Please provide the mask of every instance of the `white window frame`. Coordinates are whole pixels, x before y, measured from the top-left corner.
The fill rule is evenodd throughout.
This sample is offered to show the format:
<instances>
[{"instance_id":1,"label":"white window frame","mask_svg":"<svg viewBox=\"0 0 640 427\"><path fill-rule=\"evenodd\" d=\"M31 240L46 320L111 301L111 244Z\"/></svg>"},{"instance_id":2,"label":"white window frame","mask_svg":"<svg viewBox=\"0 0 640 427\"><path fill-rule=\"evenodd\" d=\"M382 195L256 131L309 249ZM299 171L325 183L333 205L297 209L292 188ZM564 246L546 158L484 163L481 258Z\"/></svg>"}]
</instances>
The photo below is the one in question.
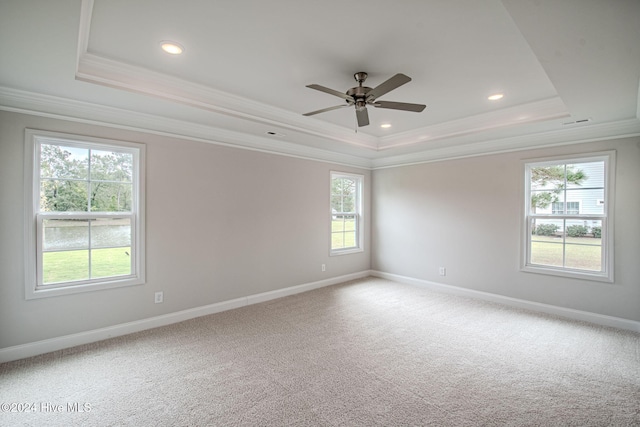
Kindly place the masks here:
<instances>
[{"instance_id":1,"label":"white window frame","mask_svg":"<svg viewBox=\"0 0 640 427\"><path fill-rule=\"evenodd\" d=\"M524 189L524 211L522 217L522 242L521 271L581 279L614 283L614 227L615 159L616 151L611 151L574 155L559 156L546 158L528 159L523 161ZM602 214L567 214L563 215L531 214L531 204L530 171L534 167L592 162L594 161L604 161L604 210ZM601 221L602 226L601 243L601 263L602 269L599 273L586 270L533 264L529 261L531 257L531 240L532 236L531 223L533 218L566 220L594 220Z\"/></svg>"},{"instance_id":2,"label":"white window frame","mask_svg":"<svg viewBox=\"0 0 640 427\"><path fill-rule=\"evenodd\" d=\"M356 253L364 251L363 240L363 202L362 200L364 177L363 175L336 171L330 171L329 190L329 240L330 256L344 255ZM332 211L331 202L332 180L342 178L354 179L356 183L356 193L355 212L352 213L355 215L356 231L356 246L354 247L333 249L332 244L332 234L333 236L332 224L333 218L336 213Z\"/></svg>"},{"instance_id":3,"label":"white window frame","mask_svg":"<svg viewBox=\"0 0 640 427\"><path fill-rule=\"evenodd\" d=\"M49 297L128 286L145 284L145 192L145 145L143 144L38 130L25 129L25 138L24 174L25 182L25 299ZM115 150L133 154L133 172L132 207L131 212L103 213L90 213L40 212L40 151L38 147L42 144L52 144L101 150ZM132 271L131 275L110 277L81 281L65 282L43 285L42 280L42 237L42 222L47 219L58 219L71 217L79 219L90 219L114 217L121 218L130 217L132 232L131 248L132 260Z\"/></svg>"}]
</instances>

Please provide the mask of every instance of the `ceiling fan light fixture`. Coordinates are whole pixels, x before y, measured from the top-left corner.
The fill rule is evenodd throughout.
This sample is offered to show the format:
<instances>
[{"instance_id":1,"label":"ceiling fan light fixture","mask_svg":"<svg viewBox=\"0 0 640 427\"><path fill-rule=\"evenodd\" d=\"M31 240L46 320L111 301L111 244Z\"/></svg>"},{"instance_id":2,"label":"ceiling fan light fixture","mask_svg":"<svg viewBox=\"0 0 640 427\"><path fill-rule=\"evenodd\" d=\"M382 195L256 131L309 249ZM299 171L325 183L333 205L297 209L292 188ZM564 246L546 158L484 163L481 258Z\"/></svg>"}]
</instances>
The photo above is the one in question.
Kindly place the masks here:
<instances>
[{"instance_id":1,"label":"ceiling fan light fixture","mask_svg":"<svg viewBox=\"0 0 640 427\"><path fill-rule=\"evenodd\" d=\"M160 42L161 49L165 52L172 55L179 55L183 53L184 51L184 47L178 43L176 42L164 40Z\"/></svg>"}]
</instances>

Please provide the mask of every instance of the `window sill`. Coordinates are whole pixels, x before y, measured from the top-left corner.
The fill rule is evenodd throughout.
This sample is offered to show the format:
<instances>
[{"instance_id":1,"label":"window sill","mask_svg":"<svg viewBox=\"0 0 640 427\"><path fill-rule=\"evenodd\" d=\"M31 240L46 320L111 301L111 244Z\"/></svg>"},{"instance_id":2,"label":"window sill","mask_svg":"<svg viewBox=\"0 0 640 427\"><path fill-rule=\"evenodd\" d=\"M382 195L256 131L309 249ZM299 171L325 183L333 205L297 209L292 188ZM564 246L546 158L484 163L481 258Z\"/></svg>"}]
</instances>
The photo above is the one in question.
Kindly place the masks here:
<instances>
[{"instance_id":1,"label":"window sill","mask_svg":"<svg viewBox=\"0 0 640 427\"><path fill-rule=\"evenodd\" d=\"M127 278L123 279L96 283L75 284L71 284L52 286L45 286L37 287L34 289L28 289L25 297L27 300L75 294L130 286L141 285L145 283L144 279L136 278Z\"/></svg>"},{"instance_id":2,"label":"window sill","mask_svg":"<svg viewBox=\"0 0 640 427\"><path fill-rule=\"evenodd\" d=\"M352 254L357 253L363 252L365 251L361 248L350 248L352 249L337 250L333 250L330 252L330 256L336 256Z\"/></svg>"},{"instance_id":3,"label":"window sill","mask_svg":"<svg viewBox=\"0 0 640 427\"><path fill-rule=\"evenodd\" d=\"M591 273L583 271L560 269L542 266L530 266L521 267L520 271L524 272L542 274L576 279L594 281L610 283L614 283L613 274L599 273L595 272Z\"/></svg>"}]
</instances>

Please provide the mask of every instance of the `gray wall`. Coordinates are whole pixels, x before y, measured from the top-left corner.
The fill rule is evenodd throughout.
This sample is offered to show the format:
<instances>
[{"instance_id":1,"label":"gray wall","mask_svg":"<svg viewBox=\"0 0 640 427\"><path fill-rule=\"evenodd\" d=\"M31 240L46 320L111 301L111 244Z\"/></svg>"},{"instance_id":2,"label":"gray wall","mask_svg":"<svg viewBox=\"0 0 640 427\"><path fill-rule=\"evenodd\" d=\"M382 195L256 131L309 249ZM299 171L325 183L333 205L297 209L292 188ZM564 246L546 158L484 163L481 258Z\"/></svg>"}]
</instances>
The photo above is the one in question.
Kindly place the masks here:
<instances>
[{"instance_id":1,"label":"gray wall","mask_svg":"<svg viewBox=\"0 0 640 427\"><path fill-rule=\"evenodd\" d=\"M362 271L370 269L369 228L365 229L365 252L329 258L329 171L334 170L365 174L365 217L370 218L370 172L348 167L209 144L0 111L0 348L7 347L128 322L250 295ZM24 297L23 247L23 149L25 128L31 128L147 143L146 250L147 285L26 301ZM160 290L164 292L164 304L153 304L153 293ZM327 264L327 272L321 272L322 263Z\"/></svg>"},{"instance_id":2,"label":"gray wall","mask_svg":"<svg viewBox=\"0 0 640 427\"><path fill-rule=\"evenodd\" d=\"M379 271L532 301L640 321L640 143L638 138L626 139L478 157L378 170L374 171L372 195L373 234L372 268ZM611 150L617 150L615 205L615 284L519 272L521 242L520 219L523 209L523 159L556 155ZM439 266L445 266L448 274L444 277L438 275Z\"/></svg>"}]
</instances>

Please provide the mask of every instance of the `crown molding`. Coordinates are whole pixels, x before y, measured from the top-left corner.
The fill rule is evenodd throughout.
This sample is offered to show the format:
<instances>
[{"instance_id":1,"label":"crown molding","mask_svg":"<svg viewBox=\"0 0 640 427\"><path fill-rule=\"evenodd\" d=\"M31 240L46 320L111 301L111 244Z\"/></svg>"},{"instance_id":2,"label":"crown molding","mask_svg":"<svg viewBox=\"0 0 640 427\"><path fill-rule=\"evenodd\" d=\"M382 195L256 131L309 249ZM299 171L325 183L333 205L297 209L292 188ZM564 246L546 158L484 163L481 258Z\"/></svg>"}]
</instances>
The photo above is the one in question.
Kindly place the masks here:
<instances>
[{"instance_id":1,"label":"crown molding","mask_svg":"<svg viewBox=\"0 0 640 427\"><path fill-rule=\"evenodd\" d=\"M559 130L535 133L500 139L487 139L470 143L453 145L456 139L451 139L452 146L433 148L401 155L380 157L372 160L368 158L338 153L288 142L218 128L139 112L5 87L0 87L0 110L10 111L71 121L129 130L270 153L367 169L378 169L507 152L574 144L636 136L640 136L640 119L636 118L607 123L578 125Z\"/></svg>"},{"instance_id":2,"label":"crown molding","mask_svg":"<svg viewBox=\"0 0 640 427\"><path fill-rule=\"evenodd\" d=\"M76 72L76 79L137 93L142 93L202 109L251 121L279 127L372 150L377 150L378 138L364 133L354 133L350 130L328 123L311 119L287 110L277 108L202 85L150 70L99 56L88 52L89 39L94 0L82 0L81 5Z\"/></svg>"},{"instance_id":3,"label":"crown molding","mask_svg":"<svg viewBox=\"0 0 640 427\"><path fill-rule=\"evenodd\" d=\"M254 122L282 128L344 143L371 150L377 150L378 138L364 133L354 133L350 130L324 122L310 119L298 114L234 95L202 85L140 67L124 63L89 53L82 53L79 58L75 79L87 82L115 88L131 92L140 93L201 109Z\"/></svg>"},{"instance_id":4,"label":"crown molding","mask_svg":"<svg viewBox=\"0 0 640 427\"><path fill-rule=\"evenodd\" d=\"M474 133L497 130L502 128L561 118L571 116L560 96L546 99L458 119L429 126L381 138L378 147L380 151L407 145L429 142L447 138L458 137Z\"/></svg>"},{"instance_id":5,"label":"crown molding","mask_svg":"<svg viewBox=\"0 0 640 427\"><path fill-rule=\"evenodd\" d=\"M367 169L372 165L369 159L335 152L264 137L260 137L210 126L133 111L48 95L24 91L0 86L0 110L16 112L51 118L148 133L207 143L270 153Z\"/></svg>"},{"instance_id":6,"label":"crown molding","mask_svg":"<svg viewBox=\"0 0 640 427\"><path fill-rule=\"evenodd\" d=\"M570 128L551 131L534 133L501 139L494 139L425 150L408 154L378 158L372 161L372 169L379 169L448 160L492 154L576 144L630 137L640 136L640 119L636 118L629 119L606 123L578 125Z\"/></svg>"}]
</instances>

